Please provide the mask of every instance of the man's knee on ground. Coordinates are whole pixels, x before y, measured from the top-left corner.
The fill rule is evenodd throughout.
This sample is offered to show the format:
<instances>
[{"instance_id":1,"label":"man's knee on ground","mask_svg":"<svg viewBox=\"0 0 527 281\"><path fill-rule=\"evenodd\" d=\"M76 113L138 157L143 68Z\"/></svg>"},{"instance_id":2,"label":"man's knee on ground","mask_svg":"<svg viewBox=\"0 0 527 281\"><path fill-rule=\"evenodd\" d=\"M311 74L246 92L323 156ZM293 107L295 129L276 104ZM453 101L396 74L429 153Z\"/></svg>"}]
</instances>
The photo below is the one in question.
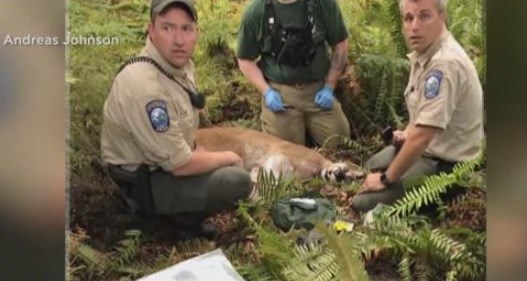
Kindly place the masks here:
<instances>
[{"instance_id":1,"label":"man's knee on ground","mask_svg":"<svg viewBox=\"0 0 527 281\"><path fill-rule=\"evenodd\" d=\"M342 144L344 140L350 138L350 133L349 129L337 125L329 127L319 127L311 125L308 130L310 135L316 143L320 146L324 145L326 147L333 147Z\"/></svg>"},{"instance_id":2,"label":"man's knee on ground","mask_svg":"<svg viewBox=\"0 0 527 281\"><path fill-rule=\"evenodd\" d=\"M372 209L379 203L390 205L405 195L405 190L400 182L396 182L385 190L378 192L373 192L361 194L357 194L352 198L351 207L355 210L359 211L364 212L368 211Z\"/></svg>"},{"instance_id":3,"label":"man's knee on ground","mask_svg":"<svg viewBox=\"0 0 527 281\"><path fill-rule=\"evenodd\" d=\"M351 202L351 206L355 211L366 212L369 210L374 208L377 203L378 202L375 202L370 194L358 194L353 197Z\"/></svg>"},{"instance_id":4,"label":"man's knee on ground","mask_svg":"<svg viewBox=\"0 0 527 281\"><path fill-rule=\"evenodd\" d=\"M396 153L396 149L395 146L391 145L386 147L372 156L365 162L364 167L367 170L377 170L386 169L391 163L395 157Z\"/></svg>"},{"instance_id":5,"label":"man's knee on ground","mask_svg":"<svg viewBox=\"0 0 527 281\"><path fill-rule=\"evenodd\" d=\"M227 196L231 197L235 200L247 198L252 190L252 182L250 176L248 172L241 168L237 167L228 166L220 169L222 174L221 177L222 186L220 187L224 193L225 192Z\"/></svg>"}]
</instances>

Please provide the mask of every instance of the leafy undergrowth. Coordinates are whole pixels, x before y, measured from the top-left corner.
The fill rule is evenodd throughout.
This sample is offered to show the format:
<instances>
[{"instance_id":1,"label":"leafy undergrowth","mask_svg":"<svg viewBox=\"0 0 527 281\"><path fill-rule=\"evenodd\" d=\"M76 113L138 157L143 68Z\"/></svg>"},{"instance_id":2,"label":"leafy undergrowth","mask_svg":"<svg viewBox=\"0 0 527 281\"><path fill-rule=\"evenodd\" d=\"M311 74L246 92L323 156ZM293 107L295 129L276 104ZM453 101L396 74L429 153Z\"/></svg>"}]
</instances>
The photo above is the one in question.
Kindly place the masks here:
<instances>
[{"instance_id":1,"label":"leafy undergrowth","mask_svg":"<svg viewBox=\"0 0 527 281\"><path fill-rule=\"evenodd\" d=\"M412 277L420 276L424 280L445 280L449 272L460 275L459 280L479 280L484 275L485 247L485 187L467 186L465 193L449 203L438 208L439 213L432 216L417 216L420 212L409 211L405 216L380 217L373 228L363 226L363 216L350 208L351 199L359 186L358 182L335 185L326 184L318 178L305 183L263 180L259 187L264 197L255 204L242 203L238 210L219 214L209 219L220 233L211 240L202 239L185 240L178 228L167 219L157 217L141 218L128 214L120 204L120 199L115 186L108 182L90 183L73 182L71 189L71 234L69 238L70 280L129 280L152 273L189 258L221 247L240 273L248 280L296 280L319 274L316 268L306 273L300 270L299 259L306 264L323 263L319 258L324 253L331 253L326 262L336 269L325 273L328 278L322 280L364 280L360 279L338 279L339 272L346 269L345 265L339 265L340 255L355 257L354 267L365 273L367 280L414 280L404 278L403 267ZM304 249L295 242L308 235L308 230L295 230L285 233L277 229L272 223L269 210L273 202L282 197L307 193L325 197L334 202L338 209L340 218L355 223L354 230L349 234L337 234L331 229L322 229L327 237L344 240L334 245L326 241L312 249ZM470 169L456 173L457 183L468 184L482 179L482 169L475 172ZM441 186L442 181L436 180L431 186ZM306 250L307 257L298 256ZM467 259L462 263L456 263L461 259ZM431 192L425 191L423 197Z\"/></svg>"},{"instance_id":2,"label":"leafy undergrowth","mask_svg":"<svg viewBox=\"0 0 527 281\"><path fill-rule=\"evenodd\" d=\"M115 73L123 61L137 53L143 47L150 0L71 0L69 4L69 29L74 34L119 37L121 44L105 46L70 46L69 51L70 67L67 78L70 89L71 142L70 225L68 241L68 280L132 280L220 247L247 281L281 280L482 280L485 273L486 195L484 154L477 162L459 166L453 173L429 178L407 196L377 216L373 225L363 226L364 217L351 209L350 202L361 182L331 185L317 179L307 182L272 181L266 178L261 182L264 197L255 204L242 203L237 210L220 214L209 219L219 229L219 235L212 240L198 239L185 240L180 229L165 218L141 218L125 212L116 186L109 181L101 166L99 144L102 107ZM404 55L407 51L398 28L398 9L393 0L341 1L343 15L351 35L350 58L353 65L340 81L336 94L351 125L351 136L337 149L318 148L319 152L333 160L341 160L360 165L383 146L378 133L388 124L401 128L407 115L401 93L407 80L408 66ZM215 0L211 1L196 1L200 20L200 37L194 58L197 68L198 88L207 95L207 111L202 117L202 126L223 125L240 126L259 129L259 95L238 70L235 56L236 36L241 14L248 1ZM295 230L285 233L275 227L270 218L269 206L280 197L307 193L328 198L337 206L340 218L356 223L353 232L339 234L325 225L317 225L316 230L325 237L320 244L298 245L299 238L308 235L307 230ZM449 5L449 27L475 61L484 85L484 36L481 32L481 1L450 0ZM449 202L440 201L440 197L452 189L451 184L461 186L466 191Z\"/></svg>"}]
</instances>

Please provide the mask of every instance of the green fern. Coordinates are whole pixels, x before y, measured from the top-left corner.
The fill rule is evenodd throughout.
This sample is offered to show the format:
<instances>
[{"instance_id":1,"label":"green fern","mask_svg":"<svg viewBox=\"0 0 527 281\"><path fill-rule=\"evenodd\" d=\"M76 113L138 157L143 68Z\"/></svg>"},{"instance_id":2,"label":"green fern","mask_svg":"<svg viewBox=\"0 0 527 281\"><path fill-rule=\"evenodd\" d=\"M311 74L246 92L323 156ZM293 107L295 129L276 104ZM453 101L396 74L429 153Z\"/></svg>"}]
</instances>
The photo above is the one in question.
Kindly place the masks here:
<instances>
[{"instance_id":1,"label":"green fern","mask_svg":"<svg viewBox=\"0 0 527 281\"><path fill-rule=\"evenodd\" d=\"M346 113L349 117L354 119L356 124L361 124L357 129L361 135L367 135L378 134L386 124L394 124L398 127L402 126L402 120L407 118L406 108L403 97L403 92L406 86L406 82L409 71L409 64L407 60L402 58L385 55L367 54L363 54L357 59L358 78L362 88L366 94L358 97L354 103L354 111Z\"/></svg>"},{"instance_id":2,"label":"green fern","mask_svg":"<svg viewBox=\"0 0 527 281\"><path fill-rule=\"evenodd\" d=\"M448 188L457 183L460 179L473 172L477 165L481 164L483 157L483 153L481 153L473 160L457 164L454 168L452 172L448 174L444 173L437 175L433 175L426 178L424 183L419 187L406 192L405 196L397 201L390 208L387 215L394 215L397 217L403 217L423 206L426 206L434 202L438 202L440 194L446 192Z\"/></svg>"},{"instance_id":3,"label":"green fern","mask_svg":"<svg viewBox=\"0 0 527 281\"><path fill-rule=\"evenodd\" d=\"M376 248L393 250L392 258L399 258L398 272L403 280L445 280L437 277L446 278L445 272L449 272L449 276L474 280L480 280L485 272L484 240L480 234L466 228L443 229L432 229L428 218L411 214L403 220L390 217L384 212L374 223L372 227L357 227L354 231L354 241L366 252Z\"/></svg>"},{"instance_id":4,"label":"green fern","mask_svg":"<svg viewBox=\"0 0 527 281\"><path fill-rule=\"evenodd\" d=\"M358 257L358 251L355 250L356 246L354 242L350 237L343 234L338 235L334 230L323 224L319 223L316 228L324 237L328 244L330 250L335 254L336 262L339 266L338 280L351 280L356 281L369 280L368 274L365 271L363 262Z\"/></svg>"},{"instance_id":5,"label":"green fern","mask_svg":"<svg viewBox=\"0 0 527 281\"><path fill-rule=\"evenodd\" d=\"M467 209L470 210L481 210L486 208L486 203L484 199L485 198L473 198L473 194L463 194L453 199L451 203L447 206L448 209L453 210Z\"/></svg>"},{"instance_id":6,"label":"green fern","mask_svg":"<svg viewBox=\"0 0 527 281\"><path fill-rule=\"evenodd\" d=\"M117 257L114 261L114 263L120 266L131 263L134 258L136 257L140 250L140 242L139 237L141 236L141 232L138 230L129 230L125 232L125 239L119 242L119 246L116 247Z\"/></svg>"},{"instance_id":7,"label":"green fern","mask_svg":"<svg viewBox=\"0 0 527 281\"><path fill-rule=\"evenodd\" d=\"M470 278L470 280L477 280L484 275L484 260L473 255L471 251L467 249L465 244L455 240L448 236L438 229L431 230L425 229L421 229L410 235L399 237L406 247L412 250L408 252L414 253L415 260L420 260L422 275L428 276L433 268L436 272L445 269L449 269L451 276L458 276L466 278Z\"/></svg>"},{"instance_id":8,"label":"green fern","mask_svg":"<svg viewBox=\"0 0 527 281\"><path fill-rule=\"evenodd\" d=\"M338 280L337 276L339 268L334 254L328 251L320 245L312 244L311 245L299 246L295 246L295 258L291 260L283 270L283 275L287 276L287 280L310 280L321 281ZM339 279L342 280L349 280L347 279Z\"/></svg>"},{"instance_id":9,"label":"green fern","mask_svg":"<svg viewBox=\"0 0 527 281\"><path fill-rule=\"evenodd\" d=\"M378 93L376 97L373 115L373 120L378 123L384 121L380 118L384 116L383 111L384 105L386 104L387 96L389 91L388 86L388 75L389 75L385 68L383 69Z\"/></svg>"},{"instance_id":10,"label":"green fern","mask_svg":"<svg viewBox=\"0 0 527 281\"><path fill-rule=\"evenodd\" d=\"M255 187L261 197L260 200L265 207L269 207L280 198L288 197L292 197L300 195L306 192L307 188L300 183L294 178L284 178L282 174L274 175L271 171L267 171L260 169L257 176L257 182L255 183Z\"/></svg>"},{"instance_id":11,"label":"green fern","mask_svg":"<svg viewBox=\"0 0 527 281\"><path fill-rule=\"evenodd\" d=\"M411 271L410 266L411 266L410 255L407 253L405 253L402 258L398 265L398 271L400 276L402 280L407 281L411 281L412 279Z\"/></svg>"},{"instance_id":12,"label":"green fern","mask_svg":"<svg viewBox=\"0 0 527 281\"><path fill-rule=\"evenodd\" d=\"M78 246L76 253L72 253L74 257L79 259L86 267L86 271L90 274L103 275L107 273L106 269L109 267L110 261L108 257L103 253L86 244L82 244Z\"/></svg>"},{"instance_id":13,"label":"green fern","mask_svg":"<svg viewBox=\"0 0 527 281\"><path fill-rule=\"evenodd\" d=\"M315 228L324 238L322 244L316 243L312 244L295 246L295 258L291 260L283 270L283 275L287 276L287 281L302 280L348 280L352 281L365 280L370 280L364 268L364 264L359 257L361 252L362 246L359 232L354 232L349 235L338 234L329 226L323 223L318 223Z\"/></svg>"},{"instance_id":14,"label":"green fern","mask_svg":"<svg viewBox=\"0 0 527 281\"><path fill-rule=\"evenodd\" d=\"M407 50L405 39L401 29L402 23L399 6L399 1L389 0L380 0L382 14L378 17L382 17L386 23L394 45L395 54L396 54L402 57L406 55L408 48ZM390 26L389 23L394 23Z\"/></svg>"},{"instance_id":15,"label":"green fern","mask_svg":"<svg viewBox=\"0 0 527 281\"><path fill-rule=\"evenodd\" d=\"M281 173L280 175L275 175L270 171L268 172L263 169L259 169L256 182L255 187L260 195L263 202L269 205L273 203L282 196L285 190L286 185Z\"/></svg>"},{"instance_id":16,"label":"green fern","mask_svg":"<svg viewBox=\"0 0 527 281\"><path fill-rule=\"evenodd\" d=\"M276 280L285 280L281 272L283 265L290 261L294 256L291 240L287 239L286 234L282 234L273 230L265 228L262 224L262 222L258 222L249 214L248 205L241 203L237 210L237 214L241 217L256 234L258 238L259 253L263 256L263 263L271 275L275 277ZM296 235L293 230L290 235Z\"/></svg>"},{"instance_id":17,"label":"green fern","mask_svg":"<svg viewBox=\"0 0 527 281\"><path fill-rule=\"evenodd\" d=\"M250 281L271 281L282 280L281 277L277 277L268 271L267 267L263 264L245 264L241 266L236 266L237 271L245 280Z\"/></svg>"}]
</instances>

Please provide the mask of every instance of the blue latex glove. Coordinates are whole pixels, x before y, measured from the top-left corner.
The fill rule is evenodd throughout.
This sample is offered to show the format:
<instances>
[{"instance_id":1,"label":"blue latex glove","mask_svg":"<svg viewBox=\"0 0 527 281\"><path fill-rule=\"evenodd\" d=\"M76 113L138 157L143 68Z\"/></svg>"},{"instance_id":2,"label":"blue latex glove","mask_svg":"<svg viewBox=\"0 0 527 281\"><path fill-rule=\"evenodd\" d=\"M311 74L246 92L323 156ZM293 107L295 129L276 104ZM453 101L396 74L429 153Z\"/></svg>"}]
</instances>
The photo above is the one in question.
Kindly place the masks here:
<instances>
[{"instance_id":1,"label":"blue latex glove","mask_svg":"<svg viewBox=\"0 0 527 281\"><path fill-rule=\"evenodd\" d=\"M265 91L264 96L265 105L273 112L283 111L284 109L284 105L280 95L278 91L270 87Z\"/></svg>"},{"instance_id":2,"label":"blue latex glove","mask_svg":"<svg viewBox=\"0 0 527 281\"><path fill-rule=\"evenodd\" d=\"M322 89L317 92L315 99L315 104L321 108L326 109L331 109L333 105L334 97L332 88L326 85Z\"/></svg>"}]
</instances>

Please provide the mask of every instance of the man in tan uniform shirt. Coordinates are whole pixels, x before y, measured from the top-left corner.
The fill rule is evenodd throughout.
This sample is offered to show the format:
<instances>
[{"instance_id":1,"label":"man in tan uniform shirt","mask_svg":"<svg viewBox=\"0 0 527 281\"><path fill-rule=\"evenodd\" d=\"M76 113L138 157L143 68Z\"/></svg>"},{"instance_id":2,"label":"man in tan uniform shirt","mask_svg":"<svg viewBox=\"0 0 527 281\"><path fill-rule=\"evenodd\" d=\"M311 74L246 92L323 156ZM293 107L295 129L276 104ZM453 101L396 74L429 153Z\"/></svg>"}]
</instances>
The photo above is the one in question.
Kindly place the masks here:
<instances>
[{"instance_id":1,"label":"man in tan uniform shirt","mask_svg":"<svg viewBox=\"0 0 527 281\"><path fill-rule=\"evenodd\" d=\"M153 0L151 8L151 21L148 28L148 40L140 56L150 58L153 62L140 61L125 65L116 77L104 106L104 120L102 128L101 145L103 162L109 166L110 175L117 181L111 170L134 172L138 173L138 168L147 166L148 179L141 190L145 197L151 197L152 205L148 213L177 217L197 225L209 215L234 206L235 202L248 196L251 189L251 181L248 173L243 168L243 160L232 151L218 152L209 152L199 147L195 148L194 135L198 127L198 110L192 106L189 92L195 93L194 68L191 58L197 39L197 16L193 1L189 0L172 1L162 0ZM140 205L146 198L134 198L141 210L149 209ZM149 184L151 192L144 193Z\"/></svg>"},{"instance_id":2,"label":"man in tan uniform shirt","mask_svg":"<svg viewBox=\"0 0 527 281\"><path fill-rule=\"evenodd\" d=\"M447 0L400 0L400 7L403 19L403 29L407 42L413 51L409 56L411 67L410 78L404 94L409 114L409 122L404 131L394 131L393 144L367 160L366 167L372 170L386 169L384 173L372 173L367 176L362 187L352 201L352 207L357 210L366 211L375 207L378 202L389 204L402 197L405 192L402 182L415 177L443 172L450 172L456 162L469 160L477 157L483 138L483 93L475 67L463 49L448 31L445 24Z\"/></svg>"}]
</instances>

